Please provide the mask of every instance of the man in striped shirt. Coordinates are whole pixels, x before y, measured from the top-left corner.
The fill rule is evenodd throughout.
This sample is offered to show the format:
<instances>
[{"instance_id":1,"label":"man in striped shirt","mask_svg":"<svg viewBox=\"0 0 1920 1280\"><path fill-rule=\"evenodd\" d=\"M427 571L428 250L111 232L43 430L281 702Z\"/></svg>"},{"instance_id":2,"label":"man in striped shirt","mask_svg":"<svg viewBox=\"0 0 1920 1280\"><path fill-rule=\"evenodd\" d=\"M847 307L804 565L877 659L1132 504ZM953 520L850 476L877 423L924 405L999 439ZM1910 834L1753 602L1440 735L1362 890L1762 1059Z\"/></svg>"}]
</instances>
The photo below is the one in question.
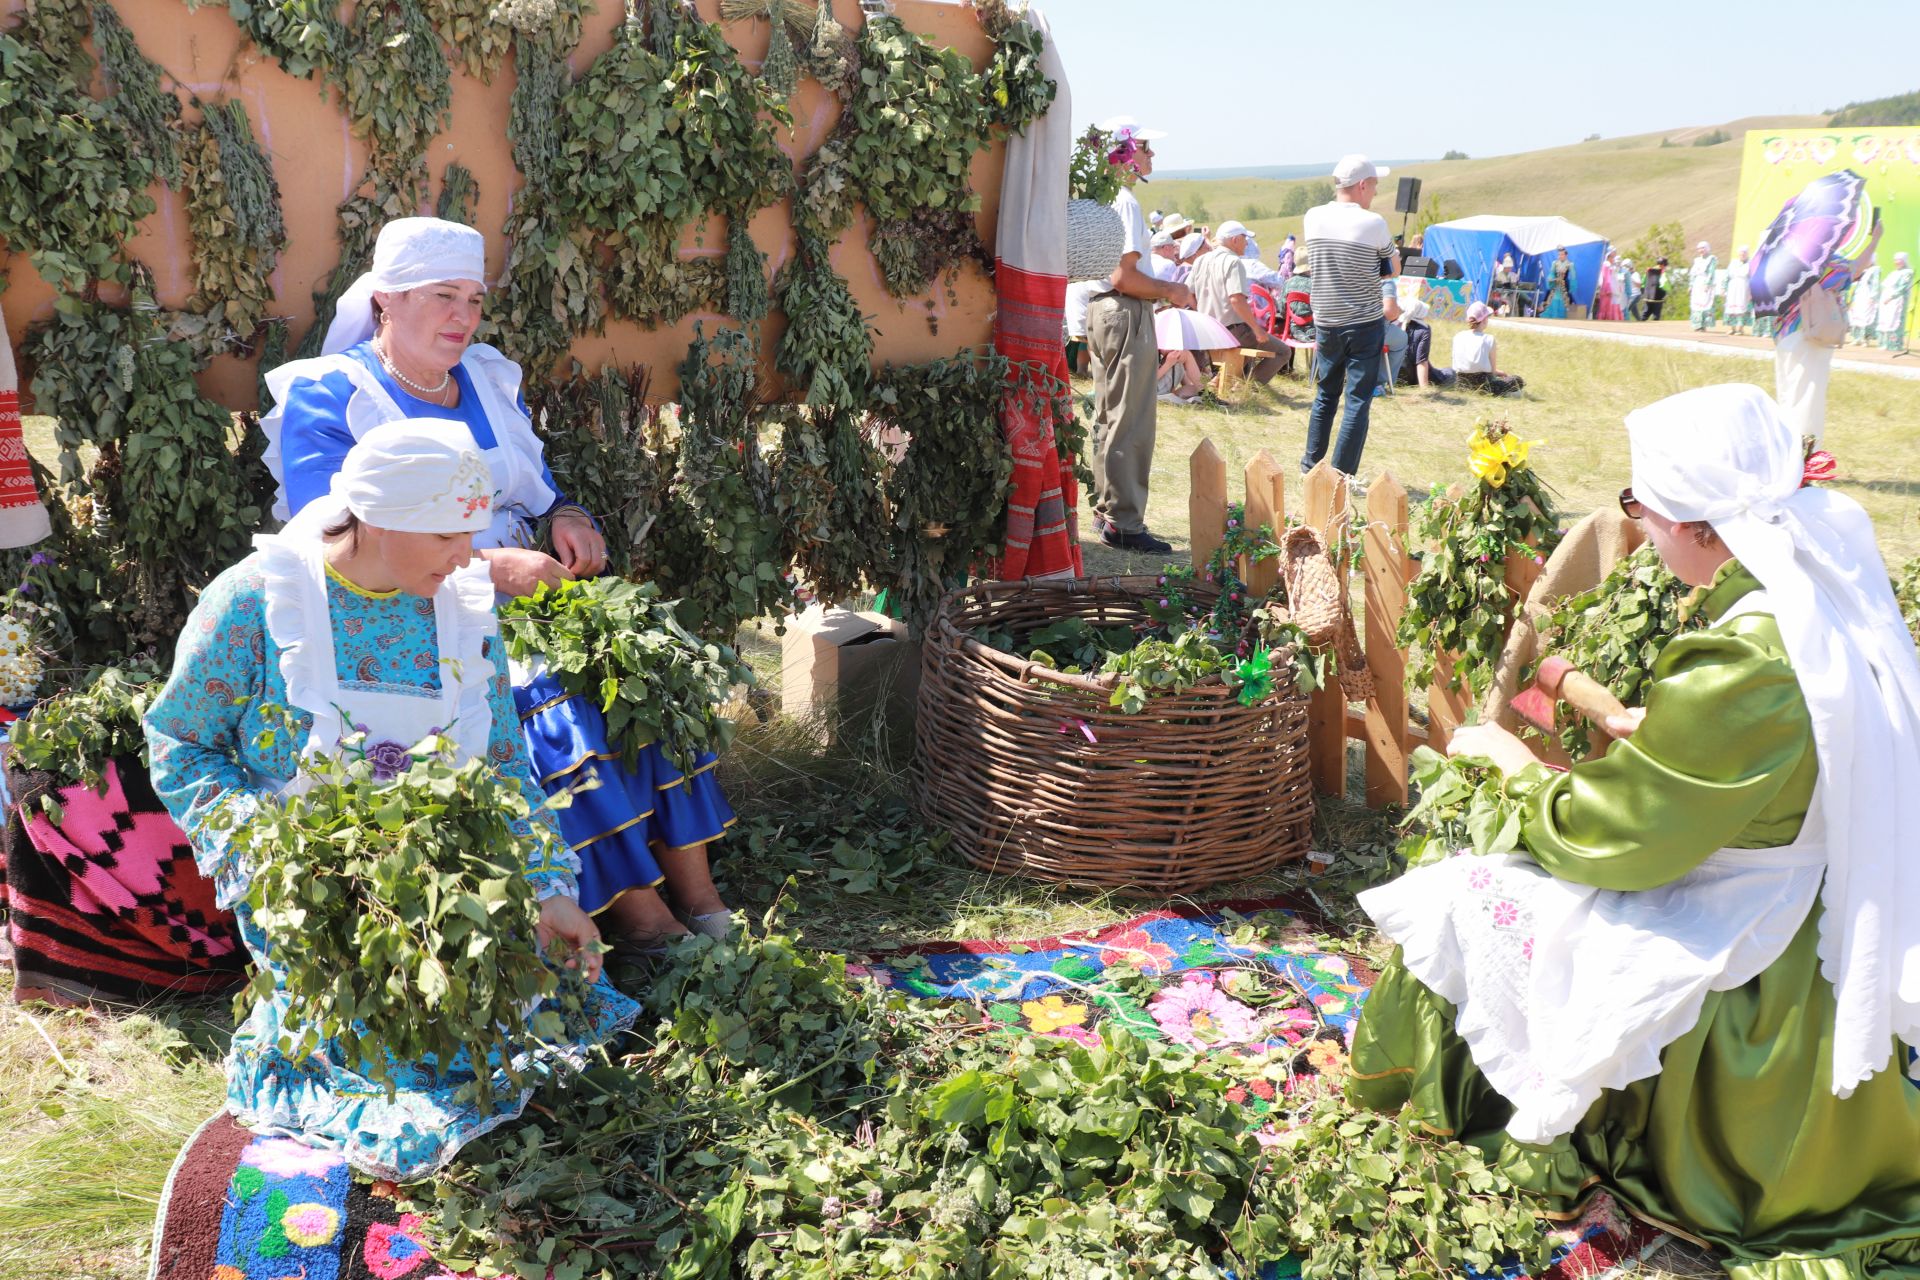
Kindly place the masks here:
<instances>
[{"instance_id":1,"label":"man in striped shirt","mask_svg":"<svg viewBox=\"0 0 1920 1280\"><path fill-rule=\"evenodd\" d=\"M1332 466L1350 478L1356 479L1369 427L1371 402L1381 376L1386 325L1380 280L1398 275L1400 262L1384 218L1369 211L1381 178L1389 173L1359 154L1344 157L1334 168L1335 201L1307 211L1304 228L1311 273L1311 302L1317 338L1313 369L1317 388L1309 422L1302 471L1309 470L1327 456L1333 419L1344 389L1346 400L1341 430L1332 455Z\"/></svg>"}]
</instances>

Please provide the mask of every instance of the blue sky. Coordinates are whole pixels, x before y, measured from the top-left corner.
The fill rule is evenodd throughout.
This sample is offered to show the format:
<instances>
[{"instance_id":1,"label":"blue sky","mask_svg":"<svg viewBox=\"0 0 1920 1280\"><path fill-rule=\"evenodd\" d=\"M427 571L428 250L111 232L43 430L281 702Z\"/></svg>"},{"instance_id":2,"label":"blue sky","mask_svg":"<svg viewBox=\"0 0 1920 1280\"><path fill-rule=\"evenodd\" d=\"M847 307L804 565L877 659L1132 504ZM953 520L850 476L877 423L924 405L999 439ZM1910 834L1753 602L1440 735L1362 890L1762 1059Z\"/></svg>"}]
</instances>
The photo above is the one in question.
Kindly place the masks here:
<instances>
[{"instance_id":1,"label":"blue sky","mask_svg":"<svg viewBox=\"0 0 1920 1280\"><path fill-rule=\"evenodd\" d=\"M1920 88L1920 5L1913 0L1608 0L1603 5L1554 0L1331 0L1180 0L1035 0L1053 25L1073 91L1076 126L1127 113L1175 135L1157 147L1162 170L1327 162L1350 150L1386 157L1436 157L1453 148L1479 157L1574 143L1593 132L1609 137L1725 122L1744 116L1811 113ZM1327 56L1342 47L1352 52L1350 69Z\"/></svg>"}]
</instances>

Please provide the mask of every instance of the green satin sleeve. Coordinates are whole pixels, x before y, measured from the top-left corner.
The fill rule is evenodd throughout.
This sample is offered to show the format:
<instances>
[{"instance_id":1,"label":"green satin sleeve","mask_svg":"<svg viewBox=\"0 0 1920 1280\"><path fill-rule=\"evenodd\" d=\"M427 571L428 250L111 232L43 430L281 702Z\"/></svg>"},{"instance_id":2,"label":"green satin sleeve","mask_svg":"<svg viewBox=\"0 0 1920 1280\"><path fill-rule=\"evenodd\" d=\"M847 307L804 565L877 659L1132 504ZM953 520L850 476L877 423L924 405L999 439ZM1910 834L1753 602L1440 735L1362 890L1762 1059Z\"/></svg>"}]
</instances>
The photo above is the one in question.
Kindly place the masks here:
<instances>
[{"instance_id":1,"label":"green satin sleeve","mask_svg":"<svg viewBox=\"0 0 1920 1280\"><path fill-rule=\"evenodd\" d=\"M1523 842L1540 866L1561 879L1613 890L1645 890L1677 880L1722 847L1764 848L1787 844L1797 835L1813 791L1816 762L1806 706L1771 616L1752 614L1671 641L1656 663L1644 723L1631 738L1614 744L1606 756L1559 774L1536 765L1513 777L1509 792L1524 799Z\"/></svg>"}]
</instances>

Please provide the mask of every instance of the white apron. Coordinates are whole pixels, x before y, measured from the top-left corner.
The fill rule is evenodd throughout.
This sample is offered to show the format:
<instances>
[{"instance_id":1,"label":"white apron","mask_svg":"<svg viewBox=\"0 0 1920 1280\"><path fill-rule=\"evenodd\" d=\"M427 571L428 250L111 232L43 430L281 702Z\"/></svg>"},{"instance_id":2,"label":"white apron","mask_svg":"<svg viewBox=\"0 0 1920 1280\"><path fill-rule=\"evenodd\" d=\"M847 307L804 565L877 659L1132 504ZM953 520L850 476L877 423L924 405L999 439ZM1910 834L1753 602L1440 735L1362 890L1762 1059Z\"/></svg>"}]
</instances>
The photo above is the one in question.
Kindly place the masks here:
<instances>
[{"instance_id":1,"label":"white apron","mask_svg":"<svg viewBox=\"0 0 1920 1280\"><path fill-rule=\"evenodd\" d=\"M1384 934L1401 946L1404 963L1414 977L1457 1007L1456 1028L1488 1082L1515 1107L1506 1131L1519 1142L1541 1145L1572 1131L1601 1093L1659 1074L1663 1050L1697 1025L1707 994L1743 986L1782 956L1817 901L1826 865L1823 822L1816 803L1795 842L1785 847L1757 850L1723 849L1676 882L1643 892L1603 890L1556 879L1525 856L1456 856L1359 895L1359 901ZM1765 611L1764 592L1753 592L1726 616Z\"/></svg>"},{"instance_id":2,"label":"white apron","mask_svg":"<svg viewBox=\"0 0 1920 1280\"><path fill-rule=\"evenodd\" d=\"M490 527L474 536L474 547L532 546L532 523L551 509L558 496L543 479L543 446L527 416L517 406L522 373L518 365L487 344L473 344L460 362L478 392L485 415L494 433L495 446L481 451L491 470L495 489L494 519ZM279 486L272 514L282 522L290 519L281 438L285 401L295 380L317 381L334 372L347 374L356 390L347 407L347 427L357 441L371 428L407 417L371 368L345 352L280 365L264 377L275 407L260 422L268 443L263 459ZM424 415L458 419L457 409Z\"/></svg>"},{"instance_id":3,"label":"white apron","mask_svg":"<svg viewBox=\"0 0 1920 1280\"><path fill-rule=\"evenodd\" d=\"M339 755L341 737L358 732L366 734L360 749L404 750L437 732L454 741L462 758L487 759L492 728L489 688L496 671L485 647L497 630L489 568L480 560L449 576L433 598L440 666L438 690L408 690L375 681L342 681L338 673L323 547L319 542L264 535L254 541L262 555L267 629L281 652L280 664L290 704L314 718L301 758ZM283 794L302 790L311 783L304 770L292 781L275 788Z\"/></svg>"}]
</instances>

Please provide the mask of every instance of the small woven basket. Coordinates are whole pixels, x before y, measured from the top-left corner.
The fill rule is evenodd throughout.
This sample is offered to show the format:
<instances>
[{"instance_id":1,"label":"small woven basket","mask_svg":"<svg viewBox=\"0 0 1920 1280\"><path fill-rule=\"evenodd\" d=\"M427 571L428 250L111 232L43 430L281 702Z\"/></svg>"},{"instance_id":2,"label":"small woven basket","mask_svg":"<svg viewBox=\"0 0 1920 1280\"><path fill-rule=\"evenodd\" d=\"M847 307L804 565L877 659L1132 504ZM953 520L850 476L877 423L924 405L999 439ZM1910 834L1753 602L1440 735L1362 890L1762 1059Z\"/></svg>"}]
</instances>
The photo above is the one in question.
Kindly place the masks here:
<instances>
[{"instance_id":1,"label":"small woven basket","mask_svg":"<svg viewBox=\"0 0 1920 1280\"><path fill-rule=\"evenodd\" d=\"M1120 214L1110 206L1088 199L1072 199L1067 205L1068 279L1073 282L1108 279L1119 264L1125 244L1125 228Z\"/></svg>"},{"instance_id":2,"label":"small woven basket","mask_svg":"<svg viewBox=\"0 0 1920 1280\"><path fill-rule=\"evenodd\" d=\"M1218 678L1182 693L1157 695L1143 711L1128 715L1109 704L1118 677L1069 675L981 644L969 634L982 626L1019 633L1075 616L1102 628L1146 621L1145 603L1161 591L1156 577L988 582L948 594L924 638L915 763L918 802L924 817L946 828L969 863L986 870L1143 896L1189 893L1261 873L1307 853L1314 804L1307 755L1307 699L1283 678L1268 697L1248 707ZM1214 601L1198 585L1185 588L1204 608Z\"/></svg>"}]
</instances>

